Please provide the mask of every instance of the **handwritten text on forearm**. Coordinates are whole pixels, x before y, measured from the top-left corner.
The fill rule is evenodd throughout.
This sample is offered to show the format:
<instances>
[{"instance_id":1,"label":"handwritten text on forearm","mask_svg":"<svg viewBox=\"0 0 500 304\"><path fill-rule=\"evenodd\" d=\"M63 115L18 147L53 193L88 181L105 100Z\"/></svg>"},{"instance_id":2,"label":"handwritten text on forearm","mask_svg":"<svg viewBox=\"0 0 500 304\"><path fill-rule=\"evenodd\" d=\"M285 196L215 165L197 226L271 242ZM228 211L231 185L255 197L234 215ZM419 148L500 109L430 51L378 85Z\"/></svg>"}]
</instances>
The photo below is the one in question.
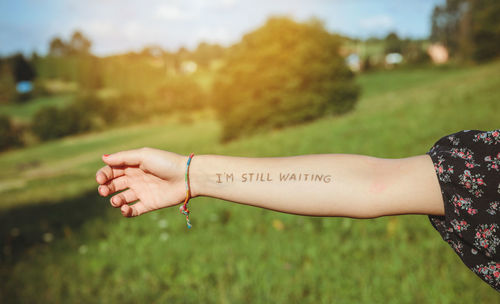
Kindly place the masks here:
<instances>
[{"instance_id":1,"label":"handwritten text on forearm","mask_svg":"<svg viewBox=\"0 0 500 304\"><path fill-rule=\"evenodd\" d=\"M222 172L220 173L216 173L216 183L229 183L238 182L247 183L270 182L276 181L279 182L319 182L328 183L333 182L331 175L325 174L302 173L286 172L281 172L274 174L267 172L246 172L239 174Z\"/></svg>"}]
</instances>

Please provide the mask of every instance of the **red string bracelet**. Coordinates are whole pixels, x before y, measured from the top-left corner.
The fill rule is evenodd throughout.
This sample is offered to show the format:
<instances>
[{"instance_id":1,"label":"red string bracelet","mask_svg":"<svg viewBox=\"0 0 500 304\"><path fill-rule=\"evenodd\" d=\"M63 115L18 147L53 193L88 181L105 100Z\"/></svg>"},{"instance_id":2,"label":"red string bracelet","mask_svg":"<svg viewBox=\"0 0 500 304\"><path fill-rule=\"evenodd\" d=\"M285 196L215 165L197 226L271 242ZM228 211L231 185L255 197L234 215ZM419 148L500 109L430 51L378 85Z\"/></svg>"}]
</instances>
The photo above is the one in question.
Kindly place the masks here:
<instances>
[{"instance_id":1,"label":"red string bracelet","mask_svg":"<svg viewBox=\"0 0 500 304\"><path fill-rule=\"evenodd\" d=\"M188 203L191 196L189 181L189 167L192 159L195 153L191 153L189 156L186 167L185 175L186 193L186 197L184 203L180 207L180 212L186 216L186 223L188 228L191 228L192 226L189 218L189 214L190 212L187 206Z\"/></svg>"}]
</instances>

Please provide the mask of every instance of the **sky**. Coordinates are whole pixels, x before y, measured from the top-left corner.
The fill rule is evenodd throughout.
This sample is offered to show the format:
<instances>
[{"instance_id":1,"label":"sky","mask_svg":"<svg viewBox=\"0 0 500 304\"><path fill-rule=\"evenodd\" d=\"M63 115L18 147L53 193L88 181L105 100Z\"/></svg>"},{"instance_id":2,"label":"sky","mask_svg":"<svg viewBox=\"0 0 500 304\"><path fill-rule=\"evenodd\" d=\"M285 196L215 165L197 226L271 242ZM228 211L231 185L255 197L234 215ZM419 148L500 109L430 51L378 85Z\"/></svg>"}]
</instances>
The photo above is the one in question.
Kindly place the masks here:
<instances>
[{"instance_id":1,"label":"sky","mask_svg":"<svg viewBox=\"0 0 500 304\"><path fill-rule=\"evenodd\" d=\"M43 54L47 52L50 40L57 36L67 41L75 30L79 30L92 40L92 52L99 55L107 55L141 49L146 46L156 45L172 51L182 47L192 49L201 41L230 45L239 41L242 35L262 25L269 16L278 15L289 16L300 22L314 16L323 20L329 31L363 39L372 36L382 37L391 31L396 31L401 37L426 38L430 33L430 19L434 6L443 2L439 0L419 0L415 1L395 0L203 0L144 0L140 1L124 0L0 0L0 55L7 55L19 51L29 54L34 51Z\"/></svg>"}]
</instances>

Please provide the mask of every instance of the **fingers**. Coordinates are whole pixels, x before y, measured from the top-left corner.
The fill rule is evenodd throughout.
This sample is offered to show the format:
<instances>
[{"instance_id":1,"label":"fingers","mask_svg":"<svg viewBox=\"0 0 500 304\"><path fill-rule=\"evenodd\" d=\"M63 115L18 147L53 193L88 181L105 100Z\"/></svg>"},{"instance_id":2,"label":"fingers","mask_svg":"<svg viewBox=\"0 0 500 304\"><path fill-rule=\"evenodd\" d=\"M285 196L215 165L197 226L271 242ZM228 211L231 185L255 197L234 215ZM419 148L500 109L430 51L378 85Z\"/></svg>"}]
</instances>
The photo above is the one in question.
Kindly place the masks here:
<instances>
[{"instance_id":1,"label":"fingers","mask_svg":"<svg viewBox=\"0 0 500 304\"><path fill-rule=\"evenodd\" d=\"M124 175L125 171L123 166L112 167L108 166L103 167L97 171L96 176L96 180L100 185L104 184L110 180Z\"/></svg>"},{"instance_id":2,"label":"fingers","mask_svg":"<svg viewBox=\"0 0 500 304\"><path fill-rule=\"evenodd\" d=\"M120 208L121 212L124 217L133 217L138 216L145 213L149 211L146 207L142 202L138 201L138 197L134 190L128 189L112 197L110 201L111 205L116 208ZM134 202L137 201L135 204L128 205Z\"/></svg>"},{"instance_id":3,"label":"fingers","mask_svg":"<svg viewBox=\"0 0 500 304\"><path fill-rule=\"evenodd\" d=\"M99 194L103 196L107 196L110 194L126 189L128 186L128 178L125 176L121 176L119 177L109 181L104 184L99 186L98 189Z\"/></svg>"},{"instance_id":4,"label":"fingers","mask_svg":"<svg viewBox=\"0 0 500 304\"><path fill-rule=\"evenodd\" d=\"M138 201L138 202L132 205L129 205L125 204L121 206L121 212L124 217L133 217L138 216L145 213L149 211L142 202Z\"/></svg>"},{"instance_id":5,"label":"fingers","mask_svg":"<svg viewBox=\"0 0 500 304\"><path fill-rule=\"evenodd\" d=\"M121 207L122 205L131 203L139 199L135 191L128 189L112 197L110 200L111 205L116 208Z\"/></svg>"},{"instance_id":6,"label":"fingers","mask_svg":"<svg viewBox=\"0 0 500 304\"><path fill-rule=\"evenodd\" d=\"M147 152L147 148L138 149L123 151L108 155L103 155L102 159L107 165L100 169L96 174L96 180L100 185L97 191L103 196L107 196L118 191L128 188L128 179L125 175L125 169L129 166L139 166L142 164L144 157L144 153ZM112 197L110 201L111 205L117 208L120 207L123 216L128 217L132 217L140 215L150 211L143 203L139 201L135 191L128 189ZM129 204L135 201L138 202L134 204Z\"/></svg>"},{"instance_id":7,"label":"fingers","mask_svg":"<svg viewBox=\"0 0 500 304\"><path fill-rule=\"evenodd\" d=\"M141 164L143 159L144 147L143 149L139 149L123 151L112 154L102 156L102 160L107 164L111 166L137 166Z\"/></svg>"}]
</instances>

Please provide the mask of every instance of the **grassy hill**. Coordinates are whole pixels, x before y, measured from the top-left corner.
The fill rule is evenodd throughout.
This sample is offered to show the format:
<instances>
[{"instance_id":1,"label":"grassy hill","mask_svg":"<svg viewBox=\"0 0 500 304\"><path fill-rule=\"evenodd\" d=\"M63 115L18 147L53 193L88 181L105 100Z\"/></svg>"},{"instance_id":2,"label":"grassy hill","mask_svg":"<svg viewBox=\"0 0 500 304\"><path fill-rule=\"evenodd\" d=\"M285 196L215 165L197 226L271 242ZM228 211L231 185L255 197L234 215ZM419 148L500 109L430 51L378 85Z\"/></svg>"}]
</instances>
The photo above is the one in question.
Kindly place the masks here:
<instances>
[{"instance_id":1,"label":"grassy hill","mask_svg":"<svg viewBox=\"0 0 500 304\"><path fill-rule=\"evenodd\" d=\"M296 303L437 303L492 303L499 300L498 294L466 268L430 224L426 216L405 216L363 220L336 218L314 218L282 214L208 198L198 198L192 201L193 229L187 232L183 217L173 208L126 220L102 198L97 196L94 173L101 166L100 155L126 149L149 146L186 154L190 152L247 156L279 156L318 153L353 153L392 158L423 154L442 136L465 129L494 129L500 127L500 61L489 65L465 68L436 68L379 72L363 75L358 79L363 89L363 95L355 111L342 117L327 117L311 123L261 134L223 145L216 143L220 130L215 120L208 118L182 123L158 120L145 124L63 139L22 150L0 154L0 246L3 250L0 254L0 302L103 303L171 302L178 303Z\"/></svg>"},{"instance_id":2,"label":"grassy hill","mask_svg":"<svg viewBox=\"0 0 500 304\"><path fill-rule=\"evenodd\" d=\"M32 117L39 109L43 107L50 106L63 107L68 105L74 98L74 96L70 94L64 95L50 96L44 97L40 97L33 99L28 102L13 104L6 104L0 105L0 113L3 113L11 117L15 120L24 122L28 122Z\"/></svg>"}]
</instances>

